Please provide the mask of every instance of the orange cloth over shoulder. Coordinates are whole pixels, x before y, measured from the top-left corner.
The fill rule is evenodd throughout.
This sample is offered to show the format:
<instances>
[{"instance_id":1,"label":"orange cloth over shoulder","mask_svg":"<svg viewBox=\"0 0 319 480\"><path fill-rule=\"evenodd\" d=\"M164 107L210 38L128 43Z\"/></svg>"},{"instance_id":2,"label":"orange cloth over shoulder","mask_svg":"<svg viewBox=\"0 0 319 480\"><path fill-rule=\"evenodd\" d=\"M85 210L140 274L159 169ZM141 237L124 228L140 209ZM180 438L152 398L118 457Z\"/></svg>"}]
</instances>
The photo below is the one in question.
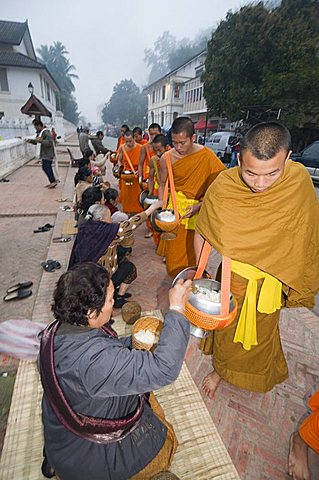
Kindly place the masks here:
<instances>
[{"instance_id":1,"label":"orange cloth over shoulder","mask_svg":"<svg viewBox=\"0 0 319 480\"><path fill-rule=\"evenodd\" d=\"M301 426L299 430L300 435L307 445L311 447L319 455L319 390L310 398L309 402L309 406L313 412L313 413L308 416L304 421Z\"/></svg>"},{"instance_id":2,"label":"orange cloth over shoulder","mask_svg":"<svg viewBox=\"0 0 319 480\"><path fill-rule=\"evenodd\" d=\"M124 136L120 136L118 139L116 150L117 154L118 153L120 146L124 144L125 143L124 138Z\"/></svg>"}]
</instances>

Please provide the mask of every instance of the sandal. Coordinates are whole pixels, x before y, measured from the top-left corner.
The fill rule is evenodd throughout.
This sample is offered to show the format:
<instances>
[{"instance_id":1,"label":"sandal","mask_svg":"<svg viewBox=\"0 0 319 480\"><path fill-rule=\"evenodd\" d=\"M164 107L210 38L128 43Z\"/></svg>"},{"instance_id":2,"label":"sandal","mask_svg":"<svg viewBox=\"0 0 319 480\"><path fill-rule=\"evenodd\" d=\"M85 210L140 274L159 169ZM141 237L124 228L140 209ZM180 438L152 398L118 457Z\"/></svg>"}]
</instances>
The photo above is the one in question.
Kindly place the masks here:
<instances>
[{"instance_id":1,"label":"sandal","mask_svg":"<svg viewBox=\"0 0 319 480\"><path fill-rule=\"evenodd\" d=\"M46 232L50 230L51 229L44 226L41 227L38 227L38 229L33 231L33 233L35 233Z\"/></svg>"},{"instance_id":2,"label":"sandal","mask_svg":"<svg viewBox=\"0 0 319 480\"><path fill-rule=\"evenodd\" d=\"M32 291L31 290L27 290L23 289L21 290L17 290L11 293L8 293L3 299L5 302L13 300L24 299L22 298L27 298L32 295Z\"/></svg>"},{"instance_id":3,"label":"sandal","mask_svg":"<svg viewBox=\"0 0 319 480\"><path fill-rule=\"evenodd\" d=\"M53 243L62 243L69 242L71 239L71 237L64 237L60 236L62 237L57 237L53 238Z\"/></svg>"},{"instance_id":4,"label":"sandal","mask_svg":"<svg viewBox=\"0 0 319 480\"><path fill-rule=\"evenodd\" d=\"M50 229L54 227L55 226L48 223L47 222L44 226L44 228L46 228Z\"/></svg>"},{"instance_id":5,"label":"sandal","mask_svg":"<svg viewBox=\"0 0 319 480\"><path fill-rule=\"evenodd\" d=\"M55 268L53 264L51 263L45 262L41 262L41 265L46 272L51 272L55 271Z\"/></svg>"},{"instance_id":6,"label":"sandal","mask_svg":"<svg viewBox=\"0 0 319 480\"><path fill-rule=\"evenodd\" d=\"M54 260L50 260L52 259L48 260L47 260L46 264L47 263L54 266L55 269L60 269L61 267L61 265L58 261Z\"/></svg>"},{"instance_id":7,"label":"sandal","mask_svg":"<svg viewBox=\"0 0 319 480\"><path fill-rule=\"evenodd\" d=\"M23 281L25 282L20 282L15 285L12 286L8 288L6 292L7 294L15 292L15 291L25 289L30 287L34 284L33 283L32 281Z\"/></svg>"}]
</instances>

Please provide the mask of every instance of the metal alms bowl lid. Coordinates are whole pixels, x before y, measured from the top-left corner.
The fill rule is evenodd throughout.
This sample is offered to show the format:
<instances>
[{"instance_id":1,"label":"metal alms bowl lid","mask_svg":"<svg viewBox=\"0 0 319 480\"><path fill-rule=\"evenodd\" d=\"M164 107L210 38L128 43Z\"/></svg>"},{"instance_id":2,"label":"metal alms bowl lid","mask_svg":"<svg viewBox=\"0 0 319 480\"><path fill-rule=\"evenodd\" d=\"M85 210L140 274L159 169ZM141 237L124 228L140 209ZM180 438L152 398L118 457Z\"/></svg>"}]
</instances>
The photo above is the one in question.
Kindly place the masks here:
<instances>
[{"instance_id":1,"label":"metal alms bowl lid","mask_svg":"<svg viewBox=\"0 0 319 480\"><path fill-rule=\"evenodd\" d=\"M197 270L197 266L193 266L191 267L187 267L177 274L172 283L173 288L177 281L181 279L185 281L186 280L193 280ZM203 278L211 278L210 274L205 270L204 271L202 277Z\"/></svg>"},{"instance_id":2,"label":"metal alms bowl lid","mask_svg":"<svg viewBox=\"0 0 319 480\"><path fill-rule=\"evenodd\" d=\"M155 217L158 211L161 211L159 210L156 211L152 212L152 213L149 218L150 220L151 225L153 228L155 232L160 233L163 231L157 226L155 219Z\"/></svg>"},{"instance_id":3,"label":"metal alms bowl lid","mask_svg":"<svg viewBox=\"0 0 319 480\"><path fill-rule=\"evenodd\" d=\"M144 208L144 203L146 196L147 198L148 192L147 190L146 190L142 190L139 195L139 203L142 208Z\"/></svg>"},{"instance_id":4,"label":"metal alms bowl lid","mask_svg":"<svg viewBox=\"0 0 319 480\"><path fill-rule=\"evenodd\" d=\"M192 290L189 297L189 303L198 310L205 313L209 314L218 315L221 313L221 301L215 302L210 300L209 298L205 299L205 295L198 295L198 291L199 287L203 287L203 289L211 291L219 292L221 288L221 283L214 280L202 278L203 279L193 280ZM235 305L233 299L232 294L230 294L230 306L229 310L232 311Z\"/></svg>"},{"instance_id":5,"label":"metal alms bowl lid","mask_svg":"<svg viewBox=\"0 0 319 480\"><path fill-rule=\"evenodd\" d=\"M158 196L152 195L147 194L144 199L144 203L148 205L152 205L154 203L158 201Z\"/></svg>"}]
</instances>

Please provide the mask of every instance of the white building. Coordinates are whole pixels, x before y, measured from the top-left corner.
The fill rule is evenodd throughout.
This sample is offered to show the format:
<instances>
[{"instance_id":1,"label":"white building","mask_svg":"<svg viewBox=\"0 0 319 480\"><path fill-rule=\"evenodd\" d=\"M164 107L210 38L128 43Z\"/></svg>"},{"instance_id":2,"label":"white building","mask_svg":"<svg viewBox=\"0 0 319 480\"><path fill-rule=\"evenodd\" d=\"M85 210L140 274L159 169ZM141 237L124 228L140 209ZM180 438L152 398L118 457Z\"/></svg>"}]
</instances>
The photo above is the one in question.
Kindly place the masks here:
<instances>
[{"instance_id":1,"label":"white building","mask_svg":"<svg viewBox=\"0 0 319 480\"><path fill-rule=\"evenodd\" d=\"M23 23L19 22L6 21L0 20L0 135L4 138L13 138L14 136L27 134L29 125L33 119L21 113L20 109L26 102L30 96L27 85L32 84L34 94L37 98L52 115L52 121L48 116L41 117L46 124L59 125L62 123L61 113L56 110L56 93L60 89L45 66L37 60L27 21Z\"/></svg>"},{"instance_id":2,"label":"white building","mask_svg":"<svg viewBox=\"0 0 319 480\"><path fill-rule=\"evenodd\" d=\"M203 96L203 82L201 82L201 74L203 73L207 50L204 50L179 67L170 72L155 82L147 86L144 90L147 94L148 100L148 124L155 122L160 124L163 127L171 125L174 119L179 116L184 115L190 116L195 123L201 118L205 118L207 108L205 100Z\"/></svg>"}]
</instances>

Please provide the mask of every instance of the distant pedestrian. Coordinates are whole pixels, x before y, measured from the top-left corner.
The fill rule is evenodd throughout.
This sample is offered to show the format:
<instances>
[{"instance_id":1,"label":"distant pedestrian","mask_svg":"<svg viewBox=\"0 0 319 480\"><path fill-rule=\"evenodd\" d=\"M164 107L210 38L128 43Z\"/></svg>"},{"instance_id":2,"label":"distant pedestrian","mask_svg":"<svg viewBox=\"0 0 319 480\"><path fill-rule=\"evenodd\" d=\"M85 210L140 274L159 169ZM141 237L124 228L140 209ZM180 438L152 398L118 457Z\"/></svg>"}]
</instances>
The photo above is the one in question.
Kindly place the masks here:
<instances>
[{"instance_id":1,"label":"distant pedestrian","mask_svg":"<svg viewBox=\"0 0 319 480\"><path fill-rule=\"evenodd\" d=\"M231 161L229 165L229 169L230 168L237 166L237 158L240 151L240 136L241 135L237 134L233 141L231 145Z\"/></svg>"},{"instance_id":2,"label":"distant pedestrian","mask_svg":"<svg viewBox=\"0 0 319 480\"><path fill-rule=\"evenodd\" d=\"M41 120L35 119L33 123L37 133L36 139L27 139L26 141L35 145L40 143L40 156L42 163L42 168L48 178L50 183L47 187L52 188L56 187L57 183L56 179L54 175L52 167L52 163L55 157L55 153L54 142L50 133L49 129L44 126Z\"/></svg>"},{"instance_id":3,"label":"distant pedestrian","mask_svg":"<svg viewBox=\"0 0 319 480\"><path fill-rule=\"evenodd\" d=\"M82 153L83 155L85 151L89 149L89 129L88 127L84 127L83 131L80 133L79 138L79 146Z\"/></svg>"}]
</instances>

